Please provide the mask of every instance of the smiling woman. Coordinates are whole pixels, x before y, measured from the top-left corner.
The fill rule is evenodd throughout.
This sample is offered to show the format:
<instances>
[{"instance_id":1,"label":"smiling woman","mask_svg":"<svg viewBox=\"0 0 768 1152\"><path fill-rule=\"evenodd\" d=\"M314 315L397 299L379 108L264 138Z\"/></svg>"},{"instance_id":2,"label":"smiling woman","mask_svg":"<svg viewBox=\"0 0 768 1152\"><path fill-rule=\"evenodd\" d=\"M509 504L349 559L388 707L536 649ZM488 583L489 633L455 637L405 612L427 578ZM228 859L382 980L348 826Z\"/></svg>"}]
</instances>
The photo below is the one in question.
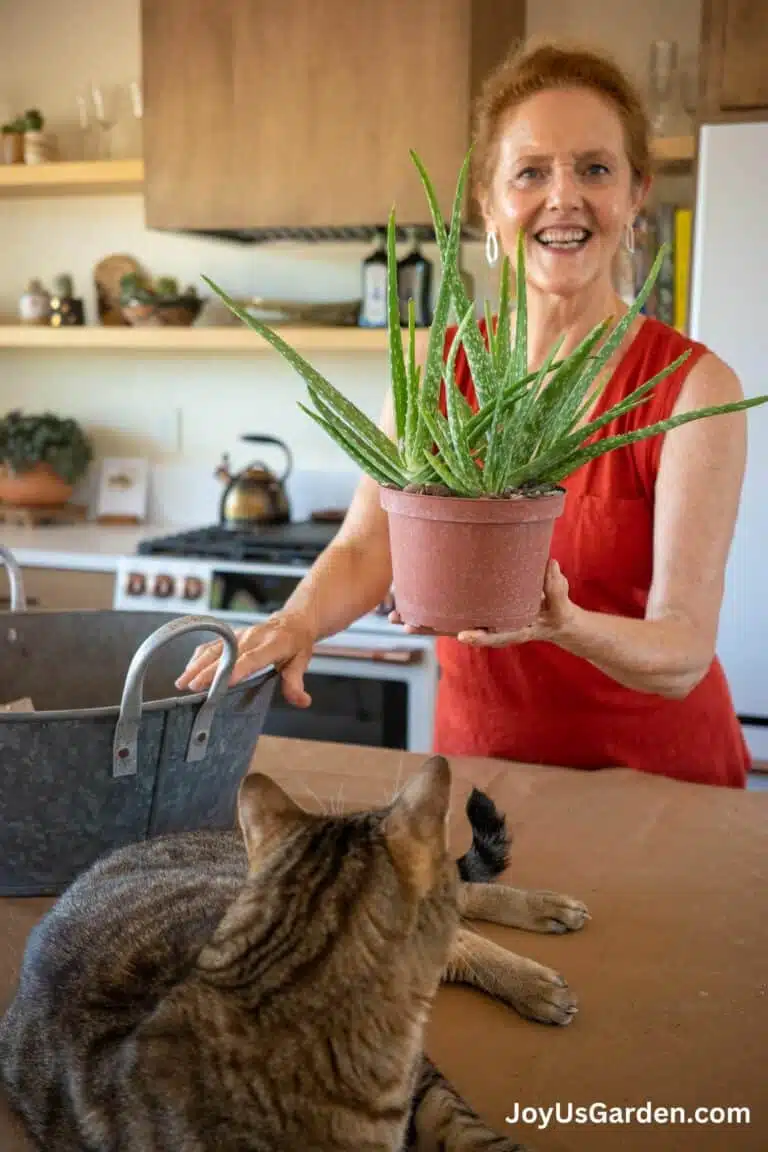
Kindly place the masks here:
<instances>
[{"instance_id":1,"label":"smiling woman","mask_svg":"<svg viewBox=\"0 0 768 1152\"><path fill-rule=\"evenodd\" d=\"M565 482L566 506L555 527L541 613L533 626L518 634L472 633L438 640L441 669L436 746L446 754L476 754L591 768L616 764L702 782L744 786L749 757L714 648L724 572L740 494L745 458L745 420L742 412L683 427L587 463ZM486 224L489 256L514 250L520 230L525 239L530 368L537 368L558 336L564 356L604 317L626 313L613 282L613 264L622 242L631 247L633 221L651 186L649 126L638 94L613 61L594 51L544 42L515 54L489 79L478 108L475 148L475 191ZM710 350L655 320L639 316L597 381L585 422L626 397L639 383L686 351L689 359L638 409L604 427L603 436L613 435L700 405L726 403L743 397L737 378ZM473 407L477 401L464 352L457 360L457 383Z\"/></svg>"},{"instance_id":2,"label":"smiling woman","mask_svg":"<svg viewBox=\"0 0 768 1152\"><path fill-rule=\"evenodd\" d=\"M745 466L745 415L740 411L689 423L588 460L563 482L567 500L555 527L540 613L532 625L518 633L472 632L437 639L440 665L435 748L446 755L481 756L594 770L618 765L692 781L743 788L750 759L714 647L726 566ZM620 69L598 52L546 42L522 47L489 78L479 104L473 157L476 195L485 221L489 262L515 255L520 236L525 252L529 371L538 371L554 344L563 358L608 317L618 318L628 312L612 282L614 262L651 185L649 126L640 98ZM303 681L315 641L347 627L386 596L393 576L388 528L376 480L364 475L340 531L279 614L241 636L234 681L271 662L280 666L286 698L300 707L311 706ZM648 316L633 319L580 410L582 422L599 417L681 356L688 357L636 406L628 405L593 436L622 435L681 413L743 400L742 389L733 372L710 350ZM199 651L178 682L197 691L211 682L220 650L215 644ZM462 346L455 363L456 382L472 408L477 409L475 388ZM392 394L385 401L381 424L388 436L397 438ZM446 361L457 328L449 327L444 344Z\"/></svg>"}]
</instances>

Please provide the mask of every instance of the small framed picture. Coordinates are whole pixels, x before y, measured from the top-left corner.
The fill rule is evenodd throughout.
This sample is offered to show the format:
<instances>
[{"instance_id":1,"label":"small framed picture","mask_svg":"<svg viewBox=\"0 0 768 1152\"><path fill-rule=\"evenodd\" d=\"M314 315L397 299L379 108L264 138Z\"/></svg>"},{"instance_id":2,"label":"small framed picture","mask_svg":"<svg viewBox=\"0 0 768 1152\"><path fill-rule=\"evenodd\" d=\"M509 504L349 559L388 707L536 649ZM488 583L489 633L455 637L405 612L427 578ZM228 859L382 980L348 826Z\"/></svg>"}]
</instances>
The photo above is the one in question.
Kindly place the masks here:
<instances>
[{"instance_id":1,"label":"small framed picture","mask_svg":"<svg viewBox=\"0 0 768 1152\"><path fill-rule=\"evenodd\" d=\"M145 458L105 458L101 464L96 515L99 522L120 524L139 523L146 519L147 509L149 470L149 461Z\"/></svg>"}]
</instances>

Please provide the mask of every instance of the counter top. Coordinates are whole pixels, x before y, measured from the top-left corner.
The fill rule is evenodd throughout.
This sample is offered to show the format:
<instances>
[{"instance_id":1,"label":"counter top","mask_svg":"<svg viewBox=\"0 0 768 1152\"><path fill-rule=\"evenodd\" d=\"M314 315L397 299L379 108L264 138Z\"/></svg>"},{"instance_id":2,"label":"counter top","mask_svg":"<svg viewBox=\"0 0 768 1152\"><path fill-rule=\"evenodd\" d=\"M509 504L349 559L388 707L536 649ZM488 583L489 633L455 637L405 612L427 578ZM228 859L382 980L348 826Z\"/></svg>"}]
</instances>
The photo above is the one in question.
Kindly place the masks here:
<instances>
[{"instance_id":1,"label":"counter top","mask_svg":"<svg viewBox=\"0 0 768 1152\"><path fill-rule=\"evenodd\" d=\"M513 841L510 866L501 882L525 888L551 889L586 902L592 918L581 931L566 935L547 935L478 923L472 926L504 948L561 972L579 1001L579 1013L567 1028L536 1023L476 990L453 985L440 988L428 1029L427 1051L466 1099L494 1128L537 1152L722 1152L763 1152L768 1146L768 1097L765 1091L765 1039L768 1034L768 914L768 794L693 785L618 768L594 772L455 757L450 832L452 850L458 857L470 844L464 806L473 784L484 789L506 814ZM402 752L262 736L253 758L253 768L270 774L310 811L381 805L426 758ZM26 935L51 901L0 899L0 933L5 941L0 969L0 1012L11 993ZM556 1108L597 1105L594 1121L506 1124L517 1109ZM606 1124L605 1109L648 1106L685 1108L685 1120L649 1122L637 1118ZM6 1152L26 1152L31 1148L0 1103L0 1146ZM749 1108L750 1123L692 1120L695 1108Z\"/></svg>"},{"instance_id":2,"label":"counter top","mask_svg":"<svg viewBox=\"0 0 768 1152\"><path fill-rule=\"evenodd\" d=\"M118 557L135 555L140 540L183 530L177 525L145 524L137 526L107 526L92 522L82 524L33 527L23 527L0 525L0 544L12 551L18 563L25 566L110 572L116 571Z\"/></svg>"}]
</instances>

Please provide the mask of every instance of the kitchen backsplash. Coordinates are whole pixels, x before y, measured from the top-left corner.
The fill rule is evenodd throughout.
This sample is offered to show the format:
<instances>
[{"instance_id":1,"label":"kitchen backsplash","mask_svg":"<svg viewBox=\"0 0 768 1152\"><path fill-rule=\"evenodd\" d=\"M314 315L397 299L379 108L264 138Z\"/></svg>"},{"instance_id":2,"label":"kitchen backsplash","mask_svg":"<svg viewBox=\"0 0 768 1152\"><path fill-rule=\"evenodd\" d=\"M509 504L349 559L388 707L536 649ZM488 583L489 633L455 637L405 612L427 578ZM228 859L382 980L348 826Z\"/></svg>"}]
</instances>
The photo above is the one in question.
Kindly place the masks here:
<instances>
[{"instance_id":1,"label":"kitchen backsplash","mask_svg":"<svg viewBox=\"0 0 768 1152\"><path fill-rule=\"evenodd\" d=\"M158 463L151 466L149 479L146 524L158 526L200 527L218 522L221 497L226 486L214 477L211 469L189 464ZM289 476L285 486L290 504L291 518L296 521L307 519L314 511L347 508L359 479L359 472L350 470L308 469L296 467ZM95 461L87 476L77 485L72 501L88 506L91 518L95 513L100 462ZM234 471L248 463L259 449L252 444L244 456L239 450L232 453L232 466ZM271 465L272 457L263 452L264 460Z\"/></svg>"}]
</instances>

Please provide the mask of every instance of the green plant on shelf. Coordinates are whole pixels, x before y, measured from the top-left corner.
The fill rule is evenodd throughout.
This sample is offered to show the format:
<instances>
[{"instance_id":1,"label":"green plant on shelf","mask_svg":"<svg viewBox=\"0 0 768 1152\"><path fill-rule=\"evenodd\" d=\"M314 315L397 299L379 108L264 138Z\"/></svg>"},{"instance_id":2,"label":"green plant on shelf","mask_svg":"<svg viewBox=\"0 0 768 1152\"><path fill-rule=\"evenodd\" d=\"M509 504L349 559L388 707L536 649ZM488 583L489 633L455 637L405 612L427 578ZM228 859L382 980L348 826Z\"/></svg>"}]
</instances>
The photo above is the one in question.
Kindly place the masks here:
<instances>
[{"instance_id":1,"label":"green plant on shelf","mask_svg":"<svg viewBox=\"0 0 768 1152\"><path fill-rule=\"evenodd\" d=\"M25 415L18 409L9 412L0 419L0 464L19 474L29 471L41 464L46 464L66 483L75 484L85 473L93 457L92 445L78 423L72 418L61 418L50 412Z\"/></svg>"}]
</instances>

